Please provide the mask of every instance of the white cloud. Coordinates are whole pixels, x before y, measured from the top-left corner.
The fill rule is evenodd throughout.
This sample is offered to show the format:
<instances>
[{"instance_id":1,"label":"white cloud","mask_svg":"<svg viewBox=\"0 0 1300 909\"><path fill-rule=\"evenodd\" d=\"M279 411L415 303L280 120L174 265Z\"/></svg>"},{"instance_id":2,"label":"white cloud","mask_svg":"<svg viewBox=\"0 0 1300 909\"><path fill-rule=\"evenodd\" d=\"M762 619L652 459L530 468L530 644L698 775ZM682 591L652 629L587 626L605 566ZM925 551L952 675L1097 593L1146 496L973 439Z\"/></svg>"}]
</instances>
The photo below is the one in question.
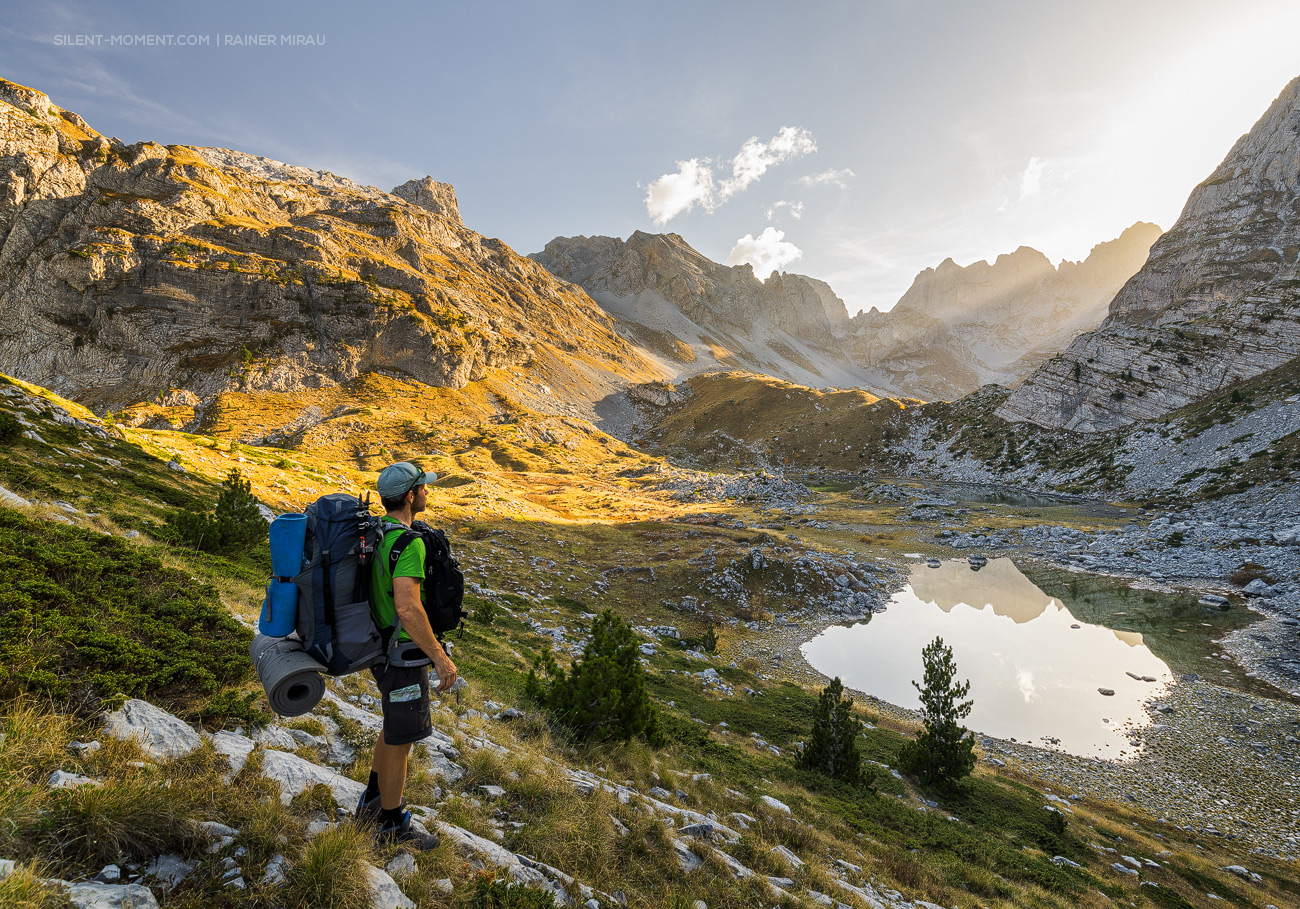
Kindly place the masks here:
<instances>
[{"instance_id":1,"label":"white cloud","mask_svg":"<svg viewBox=\"0 0 1300 909\"><path fill-rule=\"evenodd\" d=\"M677 162L678 170L676 174L665 174L650 183L644 199L647 211L656 225L662 225L683 212L688 212L698 205L711 212L733 195L743 190L756 181L771 167L798 156L814 152L818 149L811 132L804 128L785 126L768 142L761 142L756 136L747 140L731 162L731 176L719 182L715 180L711 158L694 158Z\"/></svg>"},{"instance_id":2,"label":"white cloud","mask_svg":"<svg viewBox=\"0 0 1300 909\"><path fill-rule=\"evenodd\" d=\"M731 266L748 263L753 266L756 276L765 279L774 271L778 271L784 266L802 257L802 251L795 245L785 240L785 232L769 226L756 239L752 234L747 234L738 240L727 257L726 264Z\"/></svg>"},{"instance_id":3,"label":"white cloud","mask_svg":"<svg viewBox=\"0 0 1300 909\"><path fill-rule=\"evenodd\" d=\"M647 210L656 225L664 224L680 213L690 210L698 203L710 212L715 206L715 187L712 172L708 165L708 159L692 159L678 162L678 173L662 175L649 185L645 198Z\"/></svg>"},{"instance_id":4,"label":"white cloud","mask_svg":"<svg viewBox=\"0 0 1300 909\"><path fill-rule=\"evenodd\" d=\"M732 161L732 177L722 182L719 195L723 200L747 187L761 177L770 167L801 155L813 153L818 149L810 130L786 126L780 129L769 143L760 142L757 137L752 137L743 144L740 151Z\"/></svg>"},{"instance_id":5,"label":"white cloud","mask_svg":"<svg viewBox=\"0 0 1300 909\"><path fill-rule=\"evenodd\" d=\"M790 216L797 220L801 218L804 211L804 203L782 200L777 202L765 211L765 215L769 221L773 219L777 212L783 209L787 210Z\"/></svg>"},{"instance_id":6,"label":"white cloud","mask_svg":"<svg viewBox=\"0 0 1300 909\"><path fill-rule=\"evenodd\" d=\"M846 168L838 170L830 170L816 174L807 175L798 179L797 183L804 186L834 185L842 189L847 188L847 179L856 176L851 169Z\"/></svg>"},{"instance_id":7,"label":"white cloud","mask_svg":"<svg viewBox=\"0 0 1300 909\"><path fill-rule=\"evenodd\" d=\"M1037 194L1041 191L1046 162L1044 158L1037 156L1032 156L1021 176L1020 187L1020 200Z\"/></svg>"}]
</instances>

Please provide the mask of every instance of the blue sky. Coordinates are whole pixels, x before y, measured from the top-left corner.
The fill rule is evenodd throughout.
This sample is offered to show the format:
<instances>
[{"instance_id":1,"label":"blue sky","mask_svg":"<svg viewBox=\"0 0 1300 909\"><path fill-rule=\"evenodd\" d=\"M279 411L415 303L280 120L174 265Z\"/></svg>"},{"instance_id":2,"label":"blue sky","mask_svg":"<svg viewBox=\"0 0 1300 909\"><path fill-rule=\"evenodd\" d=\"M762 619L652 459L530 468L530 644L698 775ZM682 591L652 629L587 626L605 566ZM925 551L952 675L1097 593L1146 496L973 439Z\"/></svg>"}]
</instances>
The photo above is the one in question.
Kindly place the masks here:
<instances>
[{"instance_id":1,"label":"blue sky","mask_svg":"<svg viewBox=\"0 0 1300 909\"><path fill-rule=\"evenodd\" d=\"M919 270L951 257L962 265L1030 244L1053 258L1079 258L1138 219L1170 227L1189 193L1300 70L1300 4L1270 0L1092 0L1086 3L1005 2L626 3L343 3L108 4L55 1L8 11L0 28L0 76L43 90L102 132L123 139L224 146L337 173L385 189L425 173L455 185L467 225L528 254L556 235L673 231L716 261L745 260L828 279L852 311L893 305ZM231 46L224 35L323 35L321 46ZM207 46L111 46L111 35L209 36ZM99 46L68 46L62 35L101 35Z\"/></svg>"}]
</instances>

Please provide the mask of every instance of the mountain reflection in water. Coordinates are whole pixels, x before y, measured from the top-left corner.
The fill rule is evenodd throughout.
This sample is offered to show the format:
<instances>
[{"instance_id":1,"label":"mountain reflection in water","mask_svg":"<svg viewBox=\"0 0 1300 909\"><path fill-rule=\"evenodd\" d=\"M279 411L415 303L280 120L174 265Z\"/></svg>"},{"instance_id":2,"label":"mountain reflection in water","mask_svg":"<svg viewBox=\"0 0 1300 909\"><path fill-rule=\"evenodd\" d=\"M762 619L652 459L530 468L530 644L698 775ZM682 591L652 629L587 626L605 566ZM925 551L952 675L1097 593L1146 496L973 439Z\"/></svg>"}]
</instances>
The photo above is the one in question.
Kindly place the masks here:
<instances>
[{"instance_id":1,"label":"mountain reflection in water","mask_svg":"<svg viewBox=\"0 0 1300 909\"><path fill-rule=\"evenodd\" d=\"M975 706L966 724L975 731L1039 745L1054 737L1062 749L1079 755L1121 758L1136 754L1122 732L1150 722L1142 702L1166 691L1173 678L1168 666L1145 647L1142 635L1079 622L1064 603L1047 595L1006 559L992 559L980 572L973 572L965 562L950 561L935 569L917 565L906 588L890 601L889 609L865 624L832 627L802 646L809 663L828 676L839 676L847 685L903 707L918 708L920 702L910 680L922 678L921 649L938 635L954 650L959 680L969 678ZM1138 681L1125 673L1156 678L1156 683ZM1114 696L1100 695L1098 688L1114 689Z\"/></svg>"}]
</instances>

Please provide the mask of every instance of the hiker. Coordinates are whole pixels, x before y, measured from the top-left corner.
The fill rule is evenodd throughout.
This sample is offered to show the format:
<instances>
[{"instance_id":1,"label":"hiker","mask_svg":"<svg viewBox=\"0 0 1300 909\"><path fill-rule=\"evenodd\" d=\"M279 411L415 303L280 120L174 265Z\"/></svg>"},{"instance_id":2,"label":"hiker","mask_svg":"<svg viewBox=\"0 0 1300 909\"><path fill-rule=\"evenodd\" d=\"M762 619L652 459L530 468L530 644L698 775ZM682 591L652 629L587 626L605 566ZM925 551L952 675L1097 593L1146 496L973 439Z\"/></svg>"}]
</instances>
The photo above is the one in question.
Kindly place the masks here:
<instances>
[{"instance_id":1,"label":"hiker","mask_svg":"<svg viewBox=\"0 0 1300 909\"><path fill-rule=\"evenodd\" d=\"M457 670L435 634L426 613L424 584L426 548L423 539L411 540L390 572L389 556L394 544L427 504L427 484L437 479L435 475L403 460L382 470L376 485L385 511L384 536L379 544L371 574L370 604L379 629L391 629L400 618L399 640L412 641L431 659L439 691L447 691L457 682ZM412 744L431 736L429 666L403 667L384 662L371 669L382 696L383 728L376 740L368 786L361 798L356 812L357 820L378 823L380 840L398 841L424 849L436 845L438 838L414 828L402 794L407 776L407 763Z\"/></svg>"}]
</instances>

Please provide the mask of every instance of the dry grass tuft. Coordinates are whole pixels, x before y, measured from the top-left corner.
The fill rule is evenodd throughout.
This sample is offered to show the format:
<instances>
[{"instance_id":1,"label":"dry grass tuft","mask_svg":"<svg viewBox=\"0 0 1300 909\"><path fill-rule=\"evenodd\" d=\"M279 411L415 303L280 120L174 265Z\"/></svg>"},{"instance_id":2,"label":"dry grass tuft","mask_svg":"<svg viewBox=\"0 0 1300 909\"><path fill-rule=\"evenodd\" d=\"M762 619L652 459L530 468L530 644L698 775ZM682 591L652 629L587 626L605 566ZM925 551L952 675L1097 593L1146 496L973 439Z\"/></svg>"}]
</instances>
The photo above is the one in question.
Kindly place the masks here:
<instances>
[{"instance_id":1,"label":"dry grass tuft","mask_svg":"<svg viewBox=\"0 0 1300 909\"><path fill-rule=\"evenodd\" d=\"M48 883L44 880L48 875L36 867L29 867L18 866L12 873L0 880L0 905L10 909L71 909L73 904L62 889Z\"/></svg>"},{"instance_id":2,"label":"dry grass tuft","mask_svg":"<svg viewBox=\"0 0 1300 909\"><path fill-rule=\"evenodd\" d=\"M369 833L350 824L343 824L329 829L308 841L302 850L294 859L288 874L282 902L286 905L311 907L315 909L351 909L369 904L368 867L374 858L372 837Z\"/></svg>"}]
</instances>

